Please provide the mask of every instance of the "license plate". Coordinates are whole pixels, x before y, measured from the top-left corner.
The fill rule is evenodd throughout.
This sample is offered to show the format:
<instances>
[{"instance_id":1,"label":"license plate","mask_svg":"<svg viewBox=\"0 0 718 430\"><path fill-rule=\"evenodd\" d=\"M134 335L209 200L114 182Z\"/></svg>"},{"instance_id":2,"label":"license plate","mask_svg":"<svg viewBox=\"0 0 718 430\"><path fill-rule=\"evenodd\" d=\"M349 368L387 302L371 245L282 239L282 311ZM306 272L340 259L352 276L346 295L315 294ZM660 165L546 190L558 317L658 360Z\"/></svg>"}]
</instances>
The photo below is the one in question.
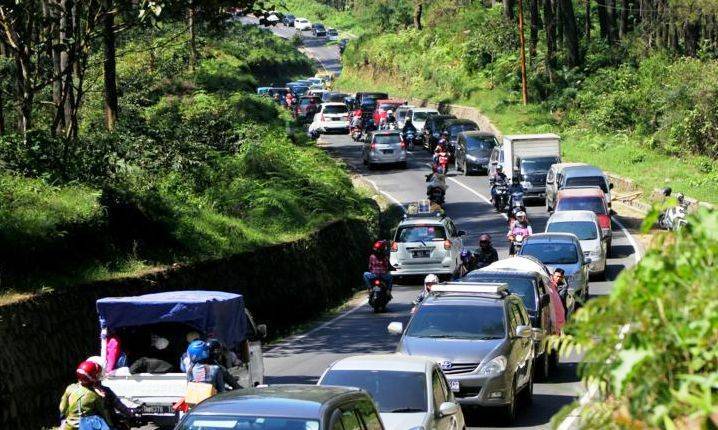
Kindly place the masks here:
<instances>
[{"instance_id":1,"label":"license plate","mask_svg":"<svg viewBox=\"0 0 718 430\"><path fill-rule=\"evenodd\" d=\"M428 258L430 255L430 251L426 250L424 251L413 251L412 256L414 258Z\"/></svg>"},{"instance_id":2,"label":"license plate","mask_svg":"<svg viewBox=\"0 0 718 430\"><path fill-rule=\"evenodd\" d=\"M172 412L171 407L163 405L142 405L141 412L148 415L155 414L164 414Z\"/></svg>"},{"instance_id":3,"label":"license plate","mask_svg":"<svg viewBox=\"0 0 718 430\"><path fill-rule=\"evenodd\" d=\"M393 150L389 149L386 149L381 151L383 152L381 153L386 154L393 154Z\"/></svg>"},{"instance_id":4,"label":"license plate","mask_svg":"<svg viewBox=\"0 0 718 430\"><path fill-rule=\"evenodd\" d=\"M459 392L460 390L460 382L458 381L449 381L450 383L450 390L453 392Z\"/></svg>"}]
</instances>

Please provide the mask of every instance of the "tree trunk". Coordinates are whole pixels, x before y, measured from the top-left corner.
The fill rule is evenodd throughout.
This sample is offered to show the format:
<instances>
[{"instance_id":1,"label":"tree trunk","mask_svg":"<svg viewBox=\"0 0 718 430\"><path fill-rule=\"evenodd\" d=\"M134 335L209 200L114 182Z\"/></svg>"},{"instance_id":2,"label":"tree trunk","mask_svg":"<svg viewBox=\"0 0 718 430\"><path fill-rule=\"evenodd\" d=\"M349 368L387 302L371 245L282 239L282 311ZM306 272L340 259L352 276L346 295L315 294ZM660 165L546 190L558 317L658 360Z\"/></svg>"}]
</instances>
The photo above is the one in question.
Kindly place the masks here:
<instances>
[{"instance_id":1,"label":"tree trunk","mask_svg":"<svg viewBox=\"0 0 718 430\"><path fill-rule=\"evenodd\" d=\"M104 59L103 65L104 81L104 116L106 128L111 132L115 129L118 118L118 102L116 78L116 54L114 24L114 9L113 0L103 0L103 6L104 10L103 23Z\"/></svg>"},{"instance_id":2,"label":"tree trunk","mask_svg":"<svg viewBox=\"0 0 718 430\"><path fill-rule=\"evenodd\" d=\"M564 32L561 8L562 3L561 0L553 0L554 8L554 15L556 24L557 36L557 42L561 49L563 49L565 45L564 36Z\"/></svg>"},{"instance_id":3,"label":"tree trunk","mask_svg":"<svg viewBox=\"0 0 718 430\"><path fill-rule=\"evenodd\" d=\"M597 0L597 4L598 6L597 10L599 18L600 33L602 38L603 38L609 42L609 44L613 44L613 32L609 15L608 8L608 0Z\"/></svg>"},{"instance_id":4,"label":"tree trunk","mask_svg":"<svg viewBox=\"0 0 718 430\"><path fill-rule=\"evenodd\" d=\"M575 67L579 66L581 62L579 41L578 28L572 2L572 0L560 0L560 5L561 21L563 23L565 46L567 57L567 62L570 67Z\"/></svg>"},{"instance_id":5,"label":"tree trunk","mask_svg":"<svg viewBox=\"0 0 718 430\"><path fill-rule=\"evenodd\" d=\"M190 36L190 60L190 67L193 71L196 67L198 55L196 44L196 10L194 4L194 0L189 0L188 19L188 25Z\"/></svg>"},{"instance_id":6,"label":"tree trunk","mask_svg":"<svg viewBox=\"0 0 718 430\"><path fill-rule=\"evenodd\" d=\"M620 20L619 33L619 39L624 39L628 32L629 5L629 0L621 0Z\"/></svg>"},{"instance_id":7,"label":"tree trunk","mask_svg":"<svg viewBox=\"0 0 718 430\"><path fill-rule=\"evenodd\" d=\"M700 22L694 19L688 19L684 24L683 29L685 45L685 55L692 57L696 57L698 53L699 49L699 45L701 36L701 27Z\"/></svg>"},{"instance_id":8,"label":"tree trunk","mask_svg":"<svg viewBox=\"0 0 718 430\"><path fill-rule=\"evenodd\" d=\"M610 24L611 36L611 41L616 43L617 39L617 11L616 7L617 1L615 0L604 0L606 3L608 20Z\"/></svg>"},{"instance_id":9,"label":"tree trunk","mask_svg":"<svg viewBox=\"0 0 718 430\"><path fill-rule=\"evenodd\" d=\"M584 33L585 31L586 40L590 42L591 38L592 21L591 18L591 5L590 0L585 0L585 26Z\"/></svg>"},{"instance_id":10,"label":"tree trunk","mask_svg":"<svg viewBox=\"0 0 718 430\"><path fill-rule=\"evenodd\" d=\"M5 128L4 105L4 100L3 95L2 88L0 88L0 135L4 135L6 130ZM4 40L0 39L0 58L6 58L8 57L6 49Z\"/></svg>"},{"instance_id":11,"label":"tree trunk","mask_svg":"<svg viewBox=\"0 0 718 430\"><path fill-rule=\"evenodd\" d=\"M509 20L512 21L514 20L514 13L513 9L514 5L514 0L503 0L504 12L505 17Z\"/></svg>"},{"instance_id":12,"label":"tree trunk","mask_svg":"<svg viewBox=\"0 0 718 430\"><path fill-rule=\"evenodd\" d=\"M422 22L423 4L423 0L415 0L413 17L414 27L418 30L422 30Z\"/></svg>"},{"instance_id":13,"label":"tree trunk","mask_svg":"<svg viewBox=\"0 0 718 430\"><path fill-rule=\"evenodd\" d=\"M547 47L546 56L546 68L549 76L549 80L553 83L554 79L553 71L555 68L556 37L555 26L555 18L553 12L552 0L543 0L543 15L546 32L546 43Z\"/></svg>"},{"instance_id":14,"label":"tree trunk","mask_svg":"<svg viewBox=\"0 0 718 430\"><path fill-rule=\"evenodd\" d=\"M62 95L62 104L64 120L64 131L66 135L72 129L73 104L74 98L72 66L73 62L72 54L73 34L73 0L61 0L60 4L61 10L60 37L61 48L60 57L60 69L62 73L61 81Z\"/></svg>"},{"instance_id":15,"label":"tree trunk","mask_svg":"<svg viewBox=\"0 0 718 430\"><path fill-rule=\"evenodd\" d=\"M529 53L529 58L532 65L535 58L537 52L537 48L539 31L540 23L539 0L529 0L530 14L530 30Z\"/></svg>"},{"instance_id":16,"label":"tree trunk","mask_svg":"<svg viewBox=\"0 0 718 430\"><path fill-rule=\"evenodd\" d=\"M522 82L522 102L525 106L528 102L527 73L526 67L525 46L525 40L523 24L523 0L518 0L518 23L520 46L521 51L520 52L521 72Z\"/></svg>"}]
</instances>

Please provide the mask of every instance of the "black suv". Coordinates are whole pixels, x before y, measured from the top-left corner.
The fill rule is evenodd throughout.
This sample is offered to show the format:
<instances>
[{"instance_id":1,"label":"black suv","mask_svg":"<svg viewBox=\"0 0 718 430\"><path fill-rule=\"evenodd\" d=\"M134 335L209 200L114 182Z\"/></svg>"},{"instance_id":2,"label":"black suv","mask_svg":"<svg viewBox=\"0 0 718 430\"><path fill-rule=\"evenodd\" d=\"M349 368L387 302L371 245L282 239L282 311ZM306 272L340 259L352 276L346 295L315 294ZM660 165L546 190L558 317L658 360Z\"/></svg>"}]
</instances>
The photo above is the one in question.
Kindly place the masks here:
<instances>
[{"instance_id":1,"label":"black suv","mask_svg":"<svg viewBox=\"0 0 718 430\"><path fill-rule=\"evenodd\" d=\"M452 119L457 119L454 115L435 114L428 117L425 123L423 132L424 138L424 145L429 151L433 152L441 136L441 132L445 122Z\"/></svg>"},{"instance_id":2,"label":"black suv","mask_svg":"<svg viewBox=\"0 0 718 430\"><path fill-rule=\"evenodd\" d=\"M468 131L459 133L455 149L455 159L457 170L464 172L464 175L468 175L482 171L488 172L490 163L490 156L492 151L498 144L496 137L492 133L477 131Z\"/></svg>"},{"instance_id":3,"label":"black suv","mask_svg":"<svg viewBox=\"0 0 718 430\"><path fill-rule=\"evenodd\" d=\"M314 23L312 26L312 33L314 37L326 37L327 33L326 34L326 29L323 24L319 23Z\"/></svg>"}]
</instances>

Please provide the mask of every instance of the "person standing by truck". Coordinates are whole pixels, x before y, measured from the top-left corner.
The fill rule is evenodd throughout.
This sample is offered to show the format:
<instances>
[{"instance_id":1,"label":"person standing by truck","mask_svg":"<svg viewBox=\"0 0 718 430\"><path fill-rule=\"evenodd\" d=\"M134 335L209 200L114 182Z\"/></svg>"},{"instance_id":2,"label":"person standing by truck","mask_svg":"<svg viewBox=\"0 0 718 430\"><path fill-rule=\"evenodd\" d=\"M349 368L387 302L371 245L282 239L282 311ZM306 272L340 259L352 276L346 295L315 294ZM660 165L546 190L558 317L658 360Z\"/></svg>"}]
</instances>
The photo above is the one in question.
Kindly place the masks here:
<instances>
[{"instance_id":1,"label":"person standing by truck","mask_svg":"<svg viewBox=\"0 0 718 430\"><path fill-rule=\"evenodd\" d=\"M62 419L60 430L75 430L79 429L81 419L93 417L95 421L103 421L108 426L111 424L110 415L101 392L95 388L99 383L102 372L101 366L90 360L81 362L76 370L77 383L70 384L66 389L61 399L59 408Z\"/></svg>"}]
</instances>

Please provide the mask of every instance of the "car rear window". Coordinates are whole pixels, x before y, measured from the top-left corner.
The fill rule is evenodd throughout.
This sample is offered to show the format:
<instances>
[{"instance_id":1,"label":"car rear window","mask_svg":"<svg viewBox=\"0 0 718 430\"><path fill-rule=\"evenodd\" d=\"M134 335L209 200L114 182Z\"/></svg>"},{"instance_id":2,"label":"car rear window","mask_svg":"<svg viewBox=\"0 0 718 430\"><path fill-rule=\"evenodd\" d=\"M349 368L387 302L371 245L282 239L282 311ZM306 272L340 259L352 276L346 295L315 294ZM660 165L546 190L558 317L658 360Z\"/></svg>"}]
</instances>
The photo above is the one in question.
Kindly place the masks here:
<instances>
[{"instance_id":1,"label":"car rear window","mask_svg":"<svg viewBox=\"0 0 718 430\"><path fill-rule=\"evenodd\" d=\"M533 280L525 278L521 278L513 276L501 276L497 275L493 276L484 272L484 273L479 272L474 275L469 274L465 279L468 281L479 282L502 283L507 283L510 292L517 295L522 298L525 306L528 310L537 310L536 292L536 286Z\"/></svg>"},{"instance_id":2,"label":"car rear window","mask_svg":"<svg viewBox=\"0 0 718 430\"><path fill-rule=\"evenodd\" d=\"M325 106L323 112L329 114L336 114L347 113L348 111L347 106L333 105L331 106Z\"/></svg>"},{"instance_id":3,"label":"car rear window","mask_svg":"<svg viewBox=\"0 0 718 430\"><path fill-rule=\"evenodd\" d=\"M578 261L578 253L575 244L562 242L558 243L534 242L529 242L522 247L519 254L522 255L530 255L536 257L543 263L548 265L553 264L576 264Z\"/></svg>"},{"instance_id":4,"label":"car rear window","mask_svg":"<svg viewBox=\"0 0 718 430\"><path fill-rule=\"evenodd\" d=\"M607 212L604 200L600 197L569 197L565 198L561 198L558 203L556 209L557 211L584 210L591 211L597 214L607 215Z\"/></svg>"},{"instance_id":5,"label":"car rear window","mask_svg":"<svg viewBox=\"0 0 718 430\"><path fill-rule=\"evenodd\" d=\"M379 144L397 144L401 143L401 140L400 135L396 134L393 134L389 135L376 135L374 138L374 143Z\"/></svg>"},{"instance_id":6,"label":"car rear window","mask_svg":"<svg viewBox=\"0 0 718 430\"><path fill-rule=\"evenodd\" d=\"M498 304L493 305L488 304L464 305L435 305L421 306L412 319L407 329L406 335L412 337L435 338L472 339L500 339L505 337L504 308Z\"/></svg>"},{"instance_id":7,"label":"car rear window","mask_svg":"<svg viewBox=\"0 0 718 430\"><path fill-rule=\"evenodd\" d=\"M470 136L466 136L467 151L487 150L492 150L496 145L496 140L492 137L484 137Z\"/></svg>"},{"instance_id":8,"label":"car rear window","mask_svg":"<svg viewBox=\"0 0 718 430\"><path fill-rule=\"evenodd\" d=\"M592 177L575 177L566 179L565 187L573 187L588 186L599 187L604 193L608 193L608 191L604 177L600 176L596 176Z\"/></svg>"},{"instance_id":9,"label":"car rear window","mask_svg":"<svg viewBox=\"0 0 718 430\"><path fill-rule=\"evenodd\" d=\"M593 222L585 221L565 221L563 222L552 222L547 227L547 232L567 233L571 233L575 235L581 240L594 240L598 238L597 227Z\"/></svg>"},{"instance_id":10,"label":"car rear window","mask_svg":"<svg viewBox=\"0 0 718 430\"><path fill-rule=\"evenodd\" d=\"M451 136L455 136L459 133L465 131L472 131L477 130L476 126L472 124L458 124L454 125L451 125L448 129L449 132Z\"/></svg>"},{"instance_id":11,"label":"car rear window","mask_svg":"<svg viewBox=\"0 0 718 430\"><path fill-rule=\"evenodd\" d=\"M380 413L402 413L427 412L426 374L417 372L396 371L354 370L329 370L322 380L321 385L352 387L363 389L368 392L375 401Z\"/></svg>"},{"instance_id":12,"label":"car rear window","mask_svg":"<svg viewBox=\"0 0 718 430\"><path fill-rule=\"evenodd\" d=\"M257 416L249 416L243 415L239 416L203 415L190 415L176 428L179 430L222 430L231 429L235 430L240 429L265 430L319 430L319 421L309 419Z\"/></svg>"},{"instance_id":13,"label":"car rear window","mask_svg":"<svg viewBox=\"0 0 718 430\"><path fill-rule=\"evenodd\" d=\"M429 115L434 114L436 113L434 112L414 112L413 115L413 120L416 121L426 121Z\"/></svg>"},{"instance_id":14,"label":"car rear window","mask_svg":"<svg viewBox=\"0 0 718 430\"><path fill-rule=\"evenodd\" d=\"M444 226L426 225L416 225L410 226L400 227L397 232L395 241L400 243L409 242L419 242L438 241L442 241L446 239L446 232Z\"/></svg>"}]
</instances>

